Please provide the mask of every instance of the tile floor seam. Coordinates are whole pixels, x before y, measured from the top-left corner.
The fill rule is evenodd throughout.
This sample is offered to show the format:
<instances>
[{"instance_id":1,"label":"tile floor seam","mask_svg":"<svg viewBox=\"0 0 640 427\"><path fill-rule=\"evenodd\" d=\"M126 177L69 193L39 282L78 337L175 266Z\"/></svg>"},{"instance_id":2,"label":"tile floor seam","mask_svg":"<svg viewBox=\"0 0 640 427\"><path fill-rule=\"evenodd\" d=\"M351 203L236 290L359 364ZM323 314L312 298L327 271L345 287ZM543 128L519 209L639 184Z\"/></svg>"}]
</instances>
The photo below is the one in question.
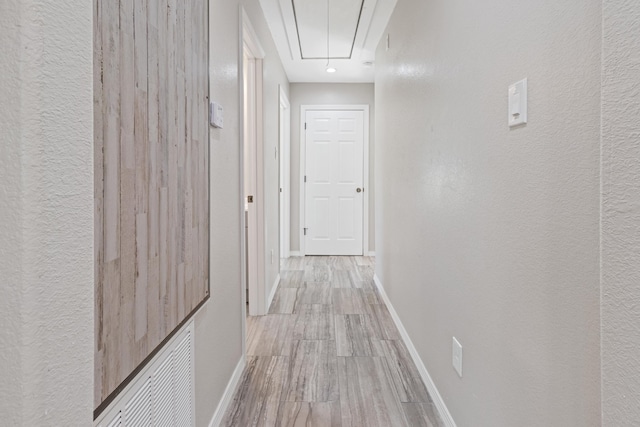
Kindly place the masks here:
<instances>
[{"instance_id":1,"label":"tile floor seam","mask_svg":"<svg viewBox=\"0 0 640 427\"><path fill-rule=\"evenodd\" d=\"M281 267L281 280L268 315L258 318L247 318L247 350L249 363L223 422L224 426L281 426L300 425L326 427L421 426L440 427L442 423L384 302L380 297L373 281L374 259L367 257L298 257L285 260Z\"/></svg>"}]
</instances>

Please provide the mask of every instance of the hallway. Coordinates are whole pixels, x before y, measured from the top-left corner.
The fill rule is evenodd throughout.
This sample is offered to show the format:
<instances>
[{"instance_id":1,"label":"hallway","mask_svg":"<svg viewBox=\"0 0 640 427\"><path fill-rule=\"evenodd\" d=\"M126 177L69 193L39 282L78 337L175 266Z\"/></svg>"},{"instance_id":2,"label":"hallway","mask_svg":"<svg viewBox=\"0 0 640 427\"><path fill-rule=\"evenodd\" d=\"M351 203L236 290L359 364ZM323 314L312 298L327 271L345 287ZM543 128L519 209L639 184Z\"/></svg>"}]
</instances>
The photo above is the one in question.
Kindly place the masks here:
<instances>
[{"instance_id":1,"label":"hallway","mask_svg":"<svg viewBox=\"0 0 640 427\"><path fill-rule=\"evenodd\" d=\"M267 317L247 317L247 366L233 401L222 425L236 427L253 425L260 426L412 426L441 426L435 407L373 281L374 259L367 257L296 257L283 261L281 281Z\"/></svg>"}]
</instances>

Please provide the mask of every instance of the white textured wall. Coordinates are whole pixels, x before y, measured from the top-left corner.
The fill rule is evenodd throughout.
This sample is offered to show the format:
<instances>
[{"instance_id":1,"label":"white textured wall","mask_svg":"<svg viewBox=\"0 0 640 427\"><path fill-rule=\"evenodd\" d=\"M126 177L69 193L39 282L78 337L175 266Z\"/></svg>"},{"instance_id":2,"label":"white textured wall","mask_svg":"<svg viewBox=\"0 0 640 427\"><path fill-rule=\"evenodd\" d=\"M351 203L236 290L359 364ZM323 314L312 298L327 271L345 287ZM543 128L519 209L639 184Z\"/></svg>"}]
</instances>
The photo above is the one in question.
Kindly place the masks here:
<instances>
[{"instance_id":1,"label":"white textured wall","mask_svg":"<svg viewBox=\"0 0 640 427\"><path fill-rule=\"evenodd\" d=\"M0 410L3 426L71 426L90 425L92 418L93 364L93 222L92 4L85 1L50 2L39 0L5 0L0 5L0 137L0 324Z\"/></svg>"},{"instance_id":2,"label":"white textured wall","mask_svg":"<svg viewBox=\"0 0 640 427\"><path fill-rule=\"evenodd\" d=\"M374 160L375 148L375 118L374 85L370 83L340 83L336 84L324 83L291 83L291 90L291 229L291 251L299 251L300 235L300 119L301 105L370 105L370 151L369 216L369 251L375 251L375 164Z\"/></svg>"},{"instance_id":3,"label":"white textured wall","mask_svg":"<svg viewBox=\"0 0 640 427\"><path fill-rule=\"evenodd\" d=\"M21 359L22 327L22 315L21 310L23 279L22 274L22 238L21 227L22 223L21 142L22 134L20 110L16 106L20 105L22 84L19 78L20 72L21 39L20 24L23 14L19 0L0 3L0 77L0 133L2 140L0 144L0 274L1 278L0 289L0 366L0 413L9 425L21 425L23 404L22 397L14 392L20 389L22 381Z\"/></svg>"},{"instance_id":4,"label":"white textured wall","mask_svg":"<svg viewBox=\"0 0 640 427\"><path fill-rule=\"evenodd\" d=\"M0 146L0 276L2 280L0 292L0 409L3 424L31 426L78 426L91 424L93 379L93 245L92 24L92 3L79 1L49 2L30 0L8 0L0 4L0 72L0 132L3 142ZM238 129L238 1L211 0L211 97L226 106L225 129L211 133L212 208L211 301L196 315L196 377L197 425L207 426L241 354L240 209L240 149ZM277 82L283 82L281 65L267 61L265 81L273 95L265 94L267 120L277 116ZM265 29L257 1L247 0L247 8L254 23ZM278 134L270 128L268 142L275 146ZM277 175L272 169L267 179L277 183ZM276 253L278 241L276 230L272 245ZM277 213L269 221L277 227Z\"/></svg>"},{"instance_id":5,"label":"white textured wall","mask_svg":"<svg viewBox=\"0 0 640 427\"><path fill-rule=\"evenodd\" d=\"M640 3L635 0L603 0L602 150L602 369L603 425L607 427L637 426L640 421Z\"/></svg>"},{"instance_id":6,"label":"white textured wall","mask_svg":"<svg viewBox=\"0 0 640 427\"><path fill-rule=\"evenodd\" d=\"M599 277L601 1L597 0L538 1L400 0L389 25L391 49L379 46L376 63L377 270L393 303L458 426L595 426L600 424ZM529 77L529 125L511 131L507 125L507 85ZM464 377L460 379L451 366L451 336L456 336L464 346Z\"/></svg>"},{"instance_id":7,"label":"white textured wall","mask_svg":"<svg viewBox=\"0 0 640 427\"><path fill-rule=\"evenodd\" d=\"M209 424L242 353L241 268L241 224L242 194L240 182L241 148L239 129L239 98L240 92L238 76L239 28L239 5L243 4L267 53L264 66L265 146L265 188L273 198L266 204L267 231L266 248L266 284L271 287L279 271L278 198L278 165L272 153L278 143L278 117L279 111L278 84L283 84L288 91L288 83L257 0L210 0L210 71L211 99L223 105L225 112L225 129L211 129L211 299L196 316L196 426L205 426ZM276 262L270 265L269 253L273 248Z\"/></svg>"},{"instance_id":8,"label":"white textured wall","mask_svg":"<svg viewBox=\"0 0 640 427\"><path fill-rule=\"evenodd\" d=\"M210 213L211 217L210 276L210 299L196 315L195 336L196 425L200 427L208 425L229 380L242 354L241 276L240 156L238 104L239 93L238 84L238 1L210 0L209 26L210 30L210 99L221 104L225 110L225 129L210 128Z\"/></svg>"}]
</instances>

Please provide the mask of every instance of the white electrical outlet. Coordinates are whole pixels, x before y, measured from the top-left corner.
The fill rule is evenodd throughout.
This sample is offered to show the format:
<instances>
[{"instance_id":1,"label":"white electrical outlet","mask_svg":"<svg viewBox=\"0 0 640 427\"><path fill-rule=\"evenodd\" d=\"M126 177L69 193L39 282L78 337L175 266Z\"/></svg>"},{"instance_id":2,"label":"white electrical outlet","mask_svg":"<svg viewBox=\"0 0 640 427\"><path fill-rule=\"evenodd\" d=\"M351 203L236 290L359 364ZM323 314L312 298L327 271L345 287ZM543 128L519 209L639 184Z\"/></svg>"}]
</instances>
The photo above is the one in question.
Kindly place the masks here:
<instances>
[{"instance_id":1,"label":"white electrical outlet","mask_svg":"<svg viewBox=\"0 0 640 427\"><path fill-rule=\"evenodd\" d=\"M452 363L454 368L460 377L462 378L462 346L458 340L453 336L452 347Z\"/></svg>"}]
</instances>

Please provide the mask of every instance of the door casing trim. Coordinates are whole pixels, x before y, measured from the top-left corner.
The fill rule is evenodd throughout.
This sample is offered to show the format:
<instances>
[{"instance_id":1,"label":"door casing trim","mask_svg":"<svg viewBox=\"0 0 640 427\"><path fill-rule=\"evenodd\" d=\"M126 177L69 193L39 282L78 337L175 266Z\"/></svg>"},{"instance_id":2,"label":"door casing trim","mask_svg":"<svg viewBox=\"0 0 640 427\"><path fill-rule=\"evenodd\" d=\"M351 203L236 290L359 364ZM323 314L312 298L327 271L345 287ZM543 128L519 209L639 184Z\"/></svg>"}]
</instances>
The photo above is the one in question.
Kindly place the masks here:
<instances>
[{"instance_id":1,"label":"door casing trim","mask_svg":"<svg viewBox=\"0 0 640 427\"><path fill-rule=\"evenodd\" d=\"M299 205L299 240L300 256L306 256L304 232L306 218L305 217L305 199L306 195L304 178L306 173L306 134L305 130L306 114L309 111L364 111L364 154L363 185L364 189L363 212L363 256L369 254L369 201L370 181L369 177L370 165L370 107L367 103L359 105L302 105L300 115L300 174L299 178L300 184Z\"/></svg>"},{"instance_id":2,"label":"door casing trim","mask_svg":"<svg viewBox=\"0 0 640 427\"><path fill-rule=\"evenodd\" d=\"M282 115L284 109L284 117L279 117L279 128L280 128L278 157L279 157L279 179L282 191L282 197L279 196L280 211L280 216L279 220L280 228L280 236L281 246L280 251L284 258L290 258L291 212L291 105L288 97L283 87L279 86L279 114Z\"/></svg>"},{"instance_id":3,"label":"door casing trim","mask_svg":"<svg viewBox=\"0 0 640 427\"><path fill-rule=\"evenodd\" d=\"M263 100L263 63L265 52L253 27L250 18L241 4L239 10L240 25L239 64L239 98L241 161L241 220L242 236L241 247L243 292L242 290L243 333L246 334L245 314L246 310L246 294L245 290L248 281L249 295L249 314L254 316L267 314L268 309L267 302L268 298L265 281L265 236L264 187ZM245 196L244 140L246 136L244 132L245 123L244 104L244 54L245 50L249 58L254 64L253 71L255 78L251 89L255 109L251 125L254 138L253 142L254 146L255 176L253 180L255 207L255 221L253 229L249 231L249 246L245 248L245 236L246 230L244 217ZM247 250L251 255L249 259L249 272L256 280L251 280L246 276ZM243 352L245 351L245 337L243 334Z\"/></svg>"}]
</instances>

